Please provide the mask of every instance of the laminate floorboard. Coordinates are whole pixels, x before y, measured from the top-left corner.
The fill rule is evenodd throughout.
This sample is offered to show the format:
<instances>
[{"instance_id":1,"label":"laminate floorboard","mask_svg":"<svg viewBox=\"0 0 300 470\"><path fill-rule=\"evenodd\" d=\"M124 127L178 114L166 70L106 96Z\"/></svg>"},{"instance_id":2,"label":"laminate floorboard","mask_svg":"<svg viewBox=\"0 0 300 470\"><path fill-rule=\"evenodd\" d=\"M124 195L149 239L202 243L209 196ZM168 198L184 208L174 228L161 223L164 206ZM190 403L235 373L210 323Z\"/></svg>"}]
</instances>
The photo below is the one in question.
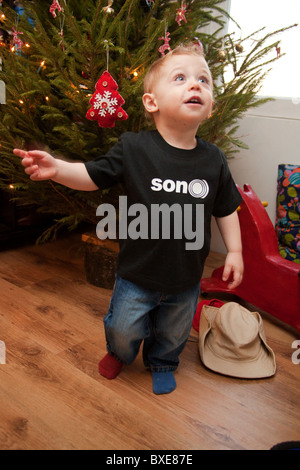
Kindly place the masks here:
<instances>
[{"instance_id":1,"label":"laminate floorboard","mask_svg":"<svg viewBox=\"0 0 300 470\"><path fill-rule=\"evenodd\" d=\"M0 252L0 340L6 344L6 364L0 365L0 450L102 450L266 450L283 441L300 440L300 365L292 362L292 342L298 339L296 331L262 312L267 339L276 356L277 372L273 378L254 380L236 379L217 374L204 367L199 358L196 330L192 329L191 336L181 357L180 365L176 374L177 388L172 394L158 396L153 394L150 372L144 368L141 352L133 365L124 368L117 379L110 381L100 376L97 369L99 360L106 352L102 320L108 309L111 291L93 286L86 281L80 235L74 234L41 246L31 246ZM211 252L206 263L204 276L209 276L213 269L223 264L224 255ZM219 299L238 301L227 296Z\"/></svg>"}]
</instances>

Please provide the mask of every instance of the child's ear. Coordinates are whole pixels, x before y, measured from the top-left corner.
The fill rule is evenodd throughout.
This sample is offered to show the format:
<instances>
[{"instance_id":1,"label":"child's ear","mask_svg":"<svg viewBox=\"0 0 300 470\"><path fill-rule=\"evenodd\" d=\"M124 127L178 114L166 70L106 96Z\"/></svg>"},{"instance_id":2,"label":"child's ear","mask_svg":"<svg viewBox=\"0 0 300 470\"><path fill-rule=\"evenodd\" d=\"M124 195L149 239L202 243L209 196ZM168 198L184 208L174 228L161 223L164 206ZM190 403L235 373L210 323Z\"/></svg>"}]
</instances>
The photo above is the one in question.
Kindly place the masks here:
<instances>
[{"instance_id":1,"label":"child's ear","mask_svg":"<svg viewBox=\"0 0 300 470\"><path fill-rule=\"evenodd\" d=\"M158 111L158 106L154 95L150 93L145 93L142 98L143 102L143 104L147 112L152 113Z\"/></svg>"}]
</instances>

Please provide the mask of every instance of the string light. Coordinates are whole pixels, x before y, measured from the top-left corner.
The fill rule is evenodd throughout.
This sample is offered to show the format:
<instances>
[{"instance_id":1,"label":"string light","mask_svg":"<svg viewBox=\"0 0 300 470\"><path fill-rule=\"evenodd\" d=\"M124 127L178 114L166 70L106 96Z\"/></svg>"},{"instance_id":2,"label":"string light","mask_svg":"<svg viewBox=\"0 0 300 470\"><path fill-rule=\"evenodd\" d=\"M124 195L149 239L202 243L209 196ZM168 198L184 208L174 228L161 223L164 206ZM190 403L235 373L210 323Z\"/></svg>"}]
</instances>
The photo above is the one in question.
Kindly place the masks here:
<instances>
[{"instance_id":1,"label":"string light","mask_svg":"<svg viewBox=\"0 0 300 470\"><path fill-rule=\"evenodd\" d=\"M143 67L139 67L133 70L134 71L129 71L129 72L132 77L131 77L133 81L136 81L142 72L143 72L144 68Z\"/></svg>"},{"instance_id":2,"label":"string light","mask_svg":"<svg viewBox=\"0 0 300 470\"><path fill-rule=\"evenodd\" d=\"M45 60L42 60L40 63L39 67L38 68L37 73L40 73L42 69L44 69L46 67L45 64Z\"/></svg>"},{"instance_id":3,"label":"string light","mask_svg":"<svg viewBox=\"0 0 300 470\"><path fill-rule=\"evenodd\" d=\"M22 106L24 103L24 101L20 99L19 102Z\"/></svg>"}]
</instances>

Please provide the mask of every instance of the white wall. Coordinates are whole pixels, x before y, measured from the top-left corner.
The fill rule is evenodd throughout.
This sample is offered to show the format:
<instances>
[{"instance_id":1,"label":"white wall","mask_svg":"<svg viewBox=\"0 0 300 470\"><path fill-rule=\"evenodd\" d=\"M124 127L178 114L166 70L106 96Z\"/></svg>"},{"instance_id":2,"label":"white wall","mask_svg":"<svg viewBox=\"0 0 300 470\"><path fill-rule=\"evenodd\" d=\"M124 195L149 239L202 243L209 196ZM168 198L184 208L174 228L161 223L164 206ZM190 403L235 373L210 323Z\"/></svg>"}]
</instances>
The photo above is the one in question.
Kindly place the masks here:
<instances>
[{"instance_id":1,"label":"white wall","mask_svg":"<svg viewBox=\"0 0 300 470\"><path fill-rule=\"evenodd\" d=\"M267 212L274 226L276 218L276 205L277 183L278 164L285 163L300 165L300 100L282 99L277 99L256 109L250 110L240 122L240 127L237 134L248 146L250 150L242 150L228 163L235 181L241 188L245 184L250 184L260 199L268 202ZM225 247L217 229L215 222L213 220L212 229L212 250L222 253L226 252Z\"/></svg>"}]
</instances>

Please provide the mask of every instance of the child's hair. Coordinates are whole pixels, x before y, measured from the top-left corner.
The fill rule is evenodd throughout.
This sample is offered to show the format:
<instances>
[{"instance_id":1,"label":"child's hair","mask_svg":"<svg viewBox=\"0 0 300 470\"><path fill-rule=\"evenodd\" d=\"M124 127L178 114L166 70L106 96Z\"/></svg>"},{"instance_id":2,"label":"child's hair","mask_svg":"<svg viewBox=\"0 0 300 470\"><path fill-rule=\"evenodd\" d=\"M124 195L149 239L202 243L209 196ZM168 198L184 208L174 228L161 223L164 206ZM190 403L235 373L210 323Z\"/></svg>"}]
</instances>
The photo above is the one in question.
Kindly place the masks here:
<instances>
[{"instance_id":1,"label":"child's hair","mask_svg":"<svg viewBox=\"0 0 300 470\"><path fill-rule=\"evenodd\" d=\"M144 93L151 93L153 85L158 77L163 66L171 57L178 55L192 55L205 58L205 55L203 51L203 47L198 43L194 43L190 42L186 44L181 44L176 47L165 55L153 62L146 74L144 78ZM146 118L154 119L152 115L145 110Z\"/></svg>"}]
</instances>

